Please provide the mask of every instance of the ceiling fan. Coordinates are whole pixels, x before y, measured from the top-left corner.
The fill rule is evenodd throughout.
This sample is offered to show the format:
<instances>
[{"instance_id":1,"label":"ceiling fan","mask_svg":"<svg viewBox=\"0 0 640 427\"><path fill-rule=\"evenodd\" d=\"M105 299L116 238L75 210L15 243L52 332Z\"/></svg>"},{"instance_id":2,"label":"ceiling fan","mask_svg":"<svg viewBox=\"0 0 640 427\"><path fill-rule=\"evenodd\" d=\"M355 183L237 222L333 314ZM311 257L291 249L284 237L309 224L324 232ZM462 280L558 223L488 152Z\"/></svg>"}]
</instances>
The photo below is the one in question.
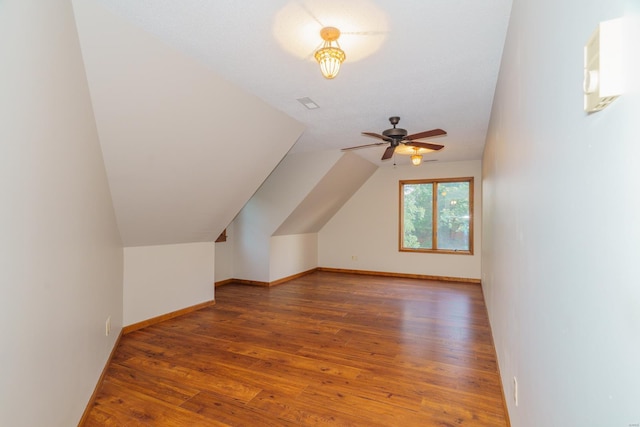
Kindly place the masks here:
<instances>
[{"instance_id":1,"label":"ceiling fan","mask_svg":"<svg viewBox=\"0 0 640 427\"><path fill-rule=\"evenodd\" d=\"M392 157L396 148L401 144L412 147L423 148L436 151L442 149L443 145L420 142L415 140L432 137L446 135L446 131L439 129L434 129L414 134L408 135L407 130L395 127L400 122L400 117L396 116L388 118L393 127L384 131L380 134L369 132L362 132L363 135L380 139L384 141L375 143L345 148L342 151L350 150L382 145L389 144L382 157L381 160L385 160Z\"/></svg>"}]
</instances>

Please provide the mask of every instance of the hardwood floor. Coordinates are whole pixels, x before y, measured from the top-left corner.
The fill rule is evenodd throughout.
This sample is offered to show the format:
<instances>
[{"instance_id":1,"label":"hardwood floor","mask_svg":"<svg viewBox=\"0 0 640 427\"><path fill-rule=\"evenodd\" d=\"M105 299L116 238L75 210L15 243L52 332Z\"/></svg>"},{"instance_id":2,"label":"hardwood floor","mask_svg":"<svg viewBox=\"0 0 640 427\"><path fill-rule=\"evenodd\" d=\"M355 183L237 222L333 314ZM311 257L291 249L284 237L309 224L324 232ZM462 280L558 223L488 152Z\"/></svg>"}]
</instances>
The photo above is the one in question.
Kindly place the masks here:
<instances>
[{"instance_id":1,"label":"hardwood floor","mask_svg":"<svg viewBox=\"0 0 640 427\"><path fill-rule=\"evenodd\" d=\"M85 425L92 426L490 426L507 426L495 355L480 286L421 280L316 272L271 289L230 284L216 289L216 305L123 336Z\"/></svg>"}]
</instances>

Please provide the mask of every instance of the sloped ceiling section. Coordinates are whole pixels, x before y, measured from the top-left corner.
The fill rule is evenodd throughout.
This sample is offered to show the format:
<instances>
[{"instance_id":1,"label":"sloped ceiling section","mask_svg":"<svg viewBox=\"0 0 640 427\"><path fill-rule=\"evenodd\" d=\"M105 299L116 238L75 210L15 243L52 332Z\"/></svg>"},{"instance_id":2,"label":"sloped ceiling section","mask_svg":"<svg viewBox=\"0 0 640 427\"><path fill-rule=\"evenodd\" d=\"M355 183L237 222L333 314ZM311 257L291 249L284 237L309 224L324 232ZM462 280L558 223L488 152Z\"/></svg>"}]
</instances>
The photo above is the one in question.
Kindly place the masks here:
<instances>
[{"instance_id":1,"label":"sloped ceiling section","mask_svg":"<svg viewBox=\"0 0 640 427\"><path fill-rule=\"evenodd\" d=\"M233 222L234 277L250 280L270 281L270 239L276 229L287 219L338 161L343 154L336 150L288 154L270 175L242 209Z\"/></svg>"},{"instance_id":2,"label":"sloped ceiling section","mask_svg":"<svg viewBox=\"0 0 640 427\"><path fill-rule=\"evenodd\" d=\"M124 246L134 246L211 241L225 228L299 138L304 129L303 125L222 79L204 65L166 45L158 39L108 11L94 0L73 1L94 111L118 223Z\"/></svg>"},{"instance_id":3,"label":"sloped ceiling section","mask_svg":"<svg viewBox=\"0 0 640 427\"><path fill-rule=\"evenodd\" d=\"M307 129L292 151L318 151L366 144L373 141L360 135L362 131L379 132L390 127L387 117L401 116L400 127L414 133L434 128L444 128L449 134L436 140L447 147L429 156L442 162L477 159L481 158L512 0L393 0L282 0L260 1L210 0L83 0L97 1L170 45L195 57L229 80L306 125ZM348 56L338 77L329 81L322 77L313 53L321 42L319 34L322 27L331 25L341 29L340 44ZM385 147L380 146L359 150L355 153L381 166L410 165L409 156L398 156L392 161L380 161ZM308 96L321 108L310 111L303 108L295 99Z\"/></svg>"},{"instance_id":4,"label":"sloped ceiling section","mask_svg":"<svg viewBox=\"0 0 640 427\"><path fill-rule=\"evenodd\" d=\"M325 151L288 154L266 180L249 201L238 216L240 227L249 227L258 231L260 235L267 239L279 228L339 161L343 154L335 149Z\"/></svg>"},{"instance_id":5,"label":"sloped ceiling section","mask_svg":"<svg viewBox=\"0 0 640 427\"><path fill-rule=\"evenodd\" d=\"M317 184L305 198L278 228L273 235L284 235L314 233L318 232L333 216L342 206L369 178L378 167L374 164L352 153L345 153Z\"/></svg>"}]
</instances>

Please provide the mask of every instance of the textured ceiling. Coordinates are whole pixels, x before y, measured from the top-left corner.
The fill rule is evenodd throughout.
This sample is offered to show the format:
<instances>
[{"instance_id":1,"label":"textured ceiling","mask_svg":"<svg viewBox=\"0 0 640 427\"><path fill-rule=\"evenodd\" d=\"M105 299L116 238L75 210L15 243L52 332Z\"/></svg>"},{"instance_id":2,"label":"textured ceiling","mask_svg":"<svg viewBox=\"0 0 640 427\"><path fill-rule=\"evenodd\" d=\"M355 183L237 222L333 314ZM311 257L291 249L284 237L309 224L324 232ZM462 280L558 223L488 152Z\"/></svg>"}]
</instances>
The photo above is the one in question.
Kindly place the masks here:
<instances>
[{"instance_id":1,"label":"textured ceiling","mask_svg":"<svg viewBox=\"0 0 640 427\"><path fill-rule=\"evenodd\" d=\"M229 0L98 0L106 7L170 45L200 61L221 76L260 98L305 125L306 130L292 151L308 151L339 148L376 142L359 134L363 131L380 132L389 127L388 116L401 115L400 126L413 133L438 127L446 130L449 135L429 140L447 146L441 151L427 156L443 161L477 159L481 158L512 0L396 0L327 0L285 1L279 0L244 2ZM348 57L336 79L325 81L311 55L320 42L319 29L326 25L338 26L343 32L340 42ZM357 154L379 164L392 164L393 160L379 162L384 146L358 150ZM321 107L316 110L306 110L296 99L308 96ZM395 162L408 165L408 156L396 156Z\"/></svg>"},{"instance_id":2,"label":"textured ceiling","mask_svg":"<svg viewBox=\"0 0 640 427\"><path fill-rule=\"evenodd\" d=\"M511 0L431 0L409 1L354 0L264 1L247 2L220 0L72 0L95 116L120 231L125 247L213 240L226 227L286 154L318 152L377 142L361 135L362 130L379 133L389 127L388 116L401 116L400 126L412 133L443 127L449 135L428 140L445 146L444 150L426 154L424 158L451 161L481 159L511 4ZM336 26L343 31L340 42L348 57L336 79L323 79L312 55L320 43L319 30L326 25ZM399 155L382 163L383 145L353 152L379 166L409 163L409 156ZM320 108L309 111L296 99L310 97Z\"/></svg>"}]
</instances>

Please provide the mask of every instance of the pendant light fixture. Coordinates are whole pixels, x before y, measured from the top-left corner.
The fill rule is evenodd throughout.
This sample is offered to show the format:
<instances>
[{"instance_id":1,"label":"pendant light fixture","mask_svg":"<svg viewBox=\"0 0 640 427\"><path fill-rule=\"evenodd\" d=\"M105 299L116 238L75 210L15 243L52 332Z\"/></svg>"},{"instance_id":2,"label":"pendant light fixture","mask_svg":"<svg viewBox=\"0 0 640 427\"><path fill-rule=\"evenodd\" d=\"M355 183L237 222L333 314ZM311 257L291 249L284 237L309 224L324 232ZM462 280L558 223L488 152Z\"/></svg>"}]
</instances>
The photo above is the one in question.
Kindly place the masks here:
<instances>
[{"instance_id":1,"label":"pendant light fixture","mask_svg":"<svg viewBox=\"0 0 640 427\"><path fill-rule=\"evenodd\" d=\"M340 36L340 30L334 27L325 27L321 29L320 34L324 42L321 48L316 51L314 55L320 66L321 71L324 77L328 79L332 79L337 76L341 65L346 58L346 54L340 47L337 40Z\"/></svg>"}]
</instances>

